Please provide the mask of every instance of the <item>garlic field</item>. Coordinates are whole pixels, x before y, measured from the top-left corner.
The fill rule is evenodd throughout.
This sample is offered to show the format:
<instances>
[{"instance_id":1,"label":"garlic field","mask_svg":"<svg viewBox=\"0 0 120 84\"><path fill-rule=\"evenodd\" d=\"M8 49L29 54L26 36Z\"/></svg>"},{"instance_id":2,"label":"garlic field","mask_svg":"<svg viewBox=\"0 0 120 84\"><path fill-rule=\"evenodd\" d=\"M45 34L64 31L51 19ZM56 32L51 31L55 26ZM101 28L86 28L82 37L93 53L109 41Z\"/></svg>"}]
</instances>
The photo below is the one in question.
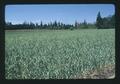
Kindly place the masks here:
<instances>
[{"instance_id":1,"label":"garlic field","mask_svg":"<svg viewBox=\"0 0 120 84\"><path fill-rule=\"evenodd\" d=\"M90 72L98 71L102 69L103 71L105 67L112 66L110 67L115 67L115 30L113 29L83 29L79 30L6 30L5 33L5 75L6 79L75 79L88 78L92 78L93 77L88 77L92 74L86 75Z\"/></svg>"}]
</instances>

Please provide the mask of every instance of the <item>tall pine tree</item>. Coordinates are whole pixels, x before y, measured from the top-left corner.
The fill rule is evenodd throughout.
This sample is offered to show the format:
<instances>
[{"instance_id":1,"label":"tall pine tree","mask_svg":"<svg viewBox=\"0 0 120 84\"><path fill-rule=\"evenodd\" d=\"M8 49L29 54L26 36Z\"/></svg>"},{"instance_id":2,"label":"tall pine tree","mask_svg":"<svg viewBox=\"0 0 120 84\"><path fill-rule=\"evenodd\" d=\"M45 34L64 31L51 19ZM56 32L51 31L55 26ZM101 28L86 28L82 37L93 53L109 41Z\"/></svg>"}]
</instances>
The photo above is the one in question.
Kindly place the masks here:
<instances>
[{"instance_id":1,"label":"tall pine tree","mask_svg":"<svg viewBox=\"0 0 120 84\"><path fill-rule=\"evenodd\" d=\"M84 27L84 28L88 28L88 26L86 21L85 19L83 23Z\"/></svg>"},{"instance_id":2,"label":"tall pine tree","mask_svg":"<svg viewBox=\"0 0 120 84\"><path fill-rule=\"evenodd\" d=\"M100 13L99 11L97 16L96 23L96 27L99 29L103 28L103 23L102 18Z\"/></svg>"}]
</instances>

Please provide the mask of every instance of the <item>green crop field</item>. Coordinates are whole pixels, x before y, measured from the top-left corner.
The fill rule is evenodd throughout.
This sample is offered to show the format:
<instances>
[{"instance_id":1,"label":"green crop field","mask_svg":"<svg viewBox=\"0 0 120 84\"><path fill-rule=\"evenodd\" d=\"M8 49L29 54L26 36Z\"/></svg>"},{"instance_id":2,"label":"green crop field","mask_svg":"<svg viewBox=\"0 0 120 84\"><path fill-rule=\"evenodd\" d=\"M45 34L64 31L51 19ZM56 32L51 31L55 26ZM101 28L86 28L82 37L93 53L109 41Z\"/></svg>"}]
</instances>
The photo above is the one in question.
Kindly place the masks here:
<instances>
[{"instance_id":1,"label":"green crop field","mask_svg":"<svg viewBox=\"0 0 120 84\"><path fill-rule=\"evenodd\" d=\"M69 79L92 78L93 74L98 74L98 78L105 78L106 74L110 76L109 74L110 74L114 75L114 71L115 63L115 30L113 29L83 29L79 30L6 30L5 33L5 77L8 79ZM104 73L105 69L107 71L112 68L114 69L111 73L105 72ZM99 77L100 76L102 75L98 73L102 73L104 72L103 76Z\"/></svg>"}]
</instances>

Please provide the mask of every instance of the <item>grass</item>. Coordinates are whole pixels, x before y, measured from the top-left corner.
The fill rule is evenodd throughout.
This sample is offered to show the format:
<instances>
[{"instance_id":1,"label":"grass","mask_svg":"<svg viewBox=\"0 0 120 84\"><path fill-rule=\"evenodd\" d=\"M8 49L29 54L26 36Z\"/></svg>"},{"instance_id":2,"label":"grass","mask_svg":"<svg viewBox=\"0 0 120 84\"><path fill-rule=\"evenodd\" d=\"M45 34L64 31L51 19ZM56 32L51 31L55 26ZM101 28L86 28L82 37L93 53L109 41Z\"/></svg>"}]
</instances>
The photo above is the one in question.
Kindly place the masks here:
<instances>
[{"instance_id":1,"label":"grass","mask_svg":"<svg viewBox=\"0 0 120 84\"><path fill-rule=\"evenodd\" d=\"M92 71L96 71L98 72L101 68L105 70L107 68L103 68L110 65L110 66L115 67L115 30L113 29L84 29L82 30L32 30L26 30L6 31L5 34L5 77L8 79L65 79L82 78L87 74L85 78L88 78L91 74L88 73Z\"/></svg>"}]
</instances>

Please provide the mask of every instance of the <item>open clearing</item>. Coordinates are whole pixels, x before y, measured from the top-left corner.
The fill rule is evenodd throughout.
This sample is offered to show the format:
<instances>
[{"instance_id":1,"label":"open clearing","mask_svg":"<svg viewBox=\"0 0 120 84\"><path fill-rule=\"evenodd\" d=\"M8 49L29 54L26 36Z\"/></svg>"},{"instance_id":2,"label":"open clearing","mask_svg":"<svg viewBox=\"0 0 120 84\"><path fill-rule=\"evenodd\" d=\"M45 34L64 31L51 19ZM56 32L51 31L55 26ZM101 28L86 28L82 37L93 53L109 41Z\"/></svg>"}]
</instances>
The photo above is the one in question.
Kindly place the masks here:
<instances>
[{"instance_id":1,"label":"open clearing","mask_svg":"<svg viewBox=\"0 0 120 84\"><path fill-rule=\"evenodd\" d=\"M10 30L5 32L5 77L8 79L61 79L90 78L109 78L115 75L115 30L113 29L83 29L79 30L29 30L18 30L14 31ZM94 75L97 74L97 77Z\"/></svg>"}]
</instances>

